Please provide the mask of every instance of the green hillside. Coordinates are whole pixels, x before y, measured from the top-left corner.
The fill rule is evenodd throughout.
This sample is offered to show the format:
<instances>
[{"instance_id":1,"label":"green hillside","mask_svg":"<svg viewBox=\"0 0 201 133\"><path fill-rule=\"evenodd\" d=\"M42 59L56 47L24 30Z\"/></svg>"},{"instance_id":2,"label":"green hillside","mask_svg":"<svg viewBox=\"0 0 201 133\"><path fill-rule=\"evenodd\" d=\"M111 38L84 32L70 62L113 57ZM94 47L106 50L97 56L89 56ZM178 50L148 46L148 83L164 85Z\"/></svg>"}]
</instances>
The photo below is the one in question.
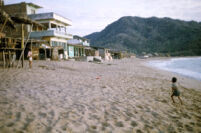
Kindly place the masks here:
<instances>
[{"instance_id":1,"label":"green hillside","mask_svg":"<svg viewBox=\"0 0 201 133\"><path fill-rule=\"evenodd\" d=\"M131 17L123 17L108 26L102 31L90 34L85 37L91 40L91 46L99 46L104 47L121 50L127 50L139 54L143 52L150 53L163 53L168 54L174 56L182 56L197 55L201 55L201 23L193 21L188 22L186 21L177 20L168 18L159 18L153 17L149 18Z\"/></svg>"}]
</instances>

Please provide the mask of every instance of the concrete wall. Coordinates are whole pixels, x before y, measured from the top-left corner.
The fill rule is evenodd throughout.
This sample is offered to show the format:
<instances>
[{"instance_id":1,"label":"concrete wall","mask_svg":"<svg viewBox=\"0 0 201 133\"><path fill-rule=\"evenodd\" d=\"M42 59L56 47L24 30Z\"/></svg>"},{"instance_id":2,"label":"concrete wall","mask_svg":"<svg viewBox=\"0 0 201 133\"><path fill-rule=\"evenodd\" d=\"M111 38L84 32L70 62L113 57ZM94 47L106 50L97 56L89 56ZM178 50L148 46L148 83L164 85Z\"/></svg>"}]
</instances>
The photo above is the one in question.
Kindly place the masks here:
<instances>
[{"instance_id":1,"label":"concrete wall","mask_svg":"<svg viewBox=\"0 0 201 133\"><path fill-rule=\"evenodd\" d=\"M36 13L37 9L28 5L27 5L26 9L27 7L27 15L34 14ZM34 11L34 13L31 12Z\"/></svg>"},{"instance_id":2,"label":"concrete wall","mask_svg":"<svg viewBox=\"0 0 201 133\"><path fill-rule=\"evenodd\" d=\"M83 44L85 46L90 46L90 43L86 41L84 41Z\"/></svg>"},{"instance_id":3,"label":"concrete wall","mask_svg":"<svg viewBox=\"0 0 201 133\"><path fill-rule=\"evenodd\" d=\"M98 49L99 53L99 57L100 56L103 58L105 58L105 49Z\"/></svg>"}]
</instances>

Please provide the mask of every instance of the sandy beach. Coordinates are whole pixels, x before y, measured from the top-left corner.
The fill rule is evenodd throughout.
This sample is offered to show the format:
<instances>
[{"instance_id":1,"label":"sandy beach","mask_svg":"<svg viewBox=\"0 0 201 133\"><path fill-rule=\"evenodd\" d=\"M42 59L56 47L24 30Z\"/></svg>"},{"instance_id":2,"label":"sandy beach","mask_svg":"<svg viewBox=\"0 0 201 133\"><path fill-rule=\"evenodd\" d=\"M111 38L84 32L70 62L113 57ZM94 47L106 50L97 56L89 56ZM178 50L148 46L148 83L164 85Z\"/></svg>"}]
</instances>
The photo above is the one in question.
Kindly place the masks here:
<instances>
[{"instance_id":1,"label":"sandy beach","mask_svg":"<svg viewBox=\"0 0 201 133\"><path fill-rule=\"evenodd\" d=\"M33 61L33 68L29 70L27 61L24 69L0 69L0 133L145 133L175 133L179 132L184 133L201 133L201 82L193 79L191 79L168 72L149 67L145 65L147 60L133 58L129 59L115 60L109 62L98 63L67 61ZM178 86L181 93L181 98L184 104L180 105L179 100L175 98L176 103L173 104L171 98L171 77L175 75L178 79Z\"/></svg>"}]
</instances>

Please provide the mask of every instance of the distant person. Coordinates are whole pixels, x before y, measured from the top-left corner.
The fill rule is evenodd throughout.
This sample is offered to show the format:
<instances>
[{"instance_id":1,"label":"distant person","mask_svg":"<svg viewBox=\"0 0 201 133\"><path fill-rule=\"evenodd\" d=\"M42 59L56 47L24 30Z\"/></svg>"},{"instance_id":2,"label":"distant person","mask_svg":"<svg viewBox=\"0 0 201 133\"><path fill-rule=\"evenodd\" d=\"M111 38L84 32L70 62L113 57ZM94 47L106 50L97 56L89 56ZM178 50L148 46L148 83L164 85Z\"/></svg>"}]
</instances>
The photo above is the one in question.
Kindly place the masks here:
<instances>
[{"instance_id":1,"label":"distant person","mask_svg":"<svg viewBox=\"0 0 201 133\"><path fill-rule=\"evenodd\" d=\"M29 59L29 68L32 68L32 59L33 61L32 57L32 53L31 49L29 49L28 54L28 56L27 56Z\"/></svg>"},{"instance_id":2,"label":"distant person","mask_svg":"<svg viewBox=\"0 0 201 133\"><path fill-rule=\"evenodd\" d=\"M172 95L171 96L173 103L175 103L174 98L172 97L177 96L181 104L182 104L182 101L180 97L180 92L177 87L176 82L177 82L177 78L175 77L173 77L172 80Z\"/></svg>"}]
</instances>

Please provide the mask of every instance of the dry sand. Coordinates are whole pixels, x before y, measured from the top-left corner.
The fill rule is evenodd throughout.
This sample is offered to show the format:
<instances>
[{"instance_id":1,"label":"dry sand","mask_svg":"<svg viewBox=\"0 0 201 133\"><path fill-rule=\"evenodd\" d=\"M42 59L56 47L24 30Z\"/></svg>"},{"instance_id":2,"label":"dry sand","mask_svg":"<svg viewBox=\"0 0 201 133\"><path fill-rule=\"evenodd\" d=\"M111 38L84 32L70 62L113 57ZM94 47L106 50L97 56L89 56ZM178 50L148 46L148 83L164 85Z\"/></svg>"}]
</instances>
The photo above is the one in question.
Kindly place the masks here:
<instances>
[{"instance_id":1,"label":"dry sand","mask_svg":"<svg viewBox=\"0 0 201 133\"><path fill-rule=\"evenodd\" d=\"M201 82L145 66L145 60L135 59L124 59L120 60L115 60L111 62L105 62L101 64L83 62L65 61L58 62L50 61L33 61L33 69L28 69L28 61L25 69L0 69L0 133L77 133L94 133L98 132L102 133L130 133L135 132L139 133L144 132L157 133L190 132L201 133L201 89ZM180 105L178 99L175 98L176 104L173 104L170 97L171 93L171 83L170 81L172 76L178 76L179 87L184 105Z\"/></svg>"}]
</instances>

